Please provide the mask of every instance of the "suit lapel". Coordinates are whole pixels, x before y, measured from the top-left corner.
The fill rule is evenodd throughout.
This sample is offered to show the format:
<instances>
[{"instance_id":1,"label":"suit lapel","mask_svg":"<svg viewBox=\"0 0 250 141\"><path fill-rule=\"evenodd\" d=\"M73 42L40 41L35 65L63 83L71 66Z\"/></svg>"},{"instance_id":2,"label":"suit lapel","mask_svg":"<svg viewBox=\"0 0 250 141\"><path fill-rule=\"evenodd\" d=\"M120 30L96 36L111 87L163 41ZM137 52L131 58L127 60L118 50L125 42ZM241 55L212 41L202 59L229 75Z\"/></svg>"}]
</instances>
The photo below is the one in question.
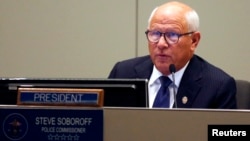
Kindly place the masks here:
<instances>
[{"instance_id":1,"label":"suit lapel","mask_svg":"<svg viewBox=\"0 0 250 141\"><path fill-rule=\"evenodd\" d=\"M194 56L190 61L183 75L183 77L180 84L177 95L177 106L180 108L191 108L194 101L201 88L200 81L201 83L202 73L202 64L197 57L198 56Z\"/></svg>"},{"instance_id":2,"label":"suit lapel","mask_svg":"<svg viewBox=\"0 0 250 141\"><path fill-rule=\"evenodd\" d=\"M138 77L139 78L149 79L151 75L153 68L153 64L149 56L145 59L145 61L136 66L135 65L135 70L136 74Z\"/></svg>"}]
</instances>

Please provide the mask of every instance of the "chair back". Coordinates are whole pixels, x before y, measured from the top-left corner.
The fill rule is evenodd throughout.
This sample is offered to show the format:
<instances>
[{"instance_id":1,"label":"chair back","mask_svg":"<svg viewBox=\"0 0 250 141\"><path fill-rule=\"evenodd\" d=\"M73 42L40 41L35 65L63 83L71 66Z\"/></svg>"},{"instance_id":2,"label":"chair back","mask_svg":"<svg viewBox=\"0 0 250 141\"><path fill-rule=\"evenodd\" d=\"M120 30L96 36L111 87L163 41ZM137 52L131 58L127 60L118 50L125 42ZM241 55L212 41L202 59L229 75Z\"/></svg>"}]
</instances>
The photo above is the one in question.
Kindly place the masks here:
<instances>
[{"instance_id":1,"label":"chair back","mask_svg":"<svg viewBox=\"0 0 250 141\"><path fill-rule=\"evenodd\" d=\"M236 94L237 102L238 109L250 109L250 82L246 80L236 80L236 86L237 90Z\"/></svg>"}]
</instances>

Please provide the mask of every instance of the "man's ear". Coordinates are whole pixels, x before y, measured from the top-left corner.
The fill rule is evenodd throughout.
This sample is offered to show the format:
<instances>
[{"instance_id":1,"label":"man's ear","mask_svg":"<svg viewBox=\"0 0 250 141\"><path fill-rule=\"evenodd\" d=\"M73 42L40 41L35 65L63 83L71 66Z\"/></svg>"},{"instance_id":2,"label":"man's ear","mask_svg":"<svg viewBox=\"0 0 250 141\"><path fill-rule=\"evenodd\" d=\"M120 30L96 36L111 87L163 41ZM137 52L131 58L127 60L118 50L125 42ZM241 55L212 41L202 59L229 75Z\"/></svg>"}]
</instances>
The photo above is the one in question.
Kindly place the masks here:
<instances>
[{"instance_id":1,"label":"man's ear","mask_svg":"<svg viewBox=\"0 0 250 141\"><path fill-rule=\"evenodd\" d=\"M201 36L200 32L196 31L198 32L194 32L192 38L192 43L194 47L197 47L199 43Z\"/></svg>"}]
</instances>

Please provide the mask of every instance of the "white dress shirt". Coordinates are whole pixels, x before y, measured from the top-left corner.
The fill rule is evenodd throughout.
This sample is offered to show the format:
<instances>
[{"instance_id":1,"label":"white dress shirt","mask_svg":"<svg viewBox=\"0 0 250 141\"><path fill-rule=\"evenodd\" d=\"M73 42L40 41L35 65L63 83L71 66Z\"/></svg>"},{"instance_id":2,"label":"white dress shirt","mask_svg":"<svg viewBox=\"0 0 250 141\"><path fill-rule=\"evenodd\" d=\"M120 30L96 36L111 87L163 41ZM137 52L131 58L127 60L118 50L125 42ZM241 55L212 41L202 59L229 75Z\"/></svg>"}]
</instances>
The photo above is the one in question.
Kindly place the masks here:
<instances>
[{"instance_id":1,"label":"white dress shirt","mask_svg":"<svg viewBox=\"0 0 250 141\"><path fill-rule=\"evenodd\" d=\"M160 71L159 72L155 66L153 67L153 71L149 80L148 88L149 102L149 108L152 108L154 101L155 98L159 89L160 89L161 84L159 78L163 74ZM174 100L174 86L176 89L176 94L178 91L179 85L182 77L187 66L189 62L183 67L183 68L176 72L175 73L175 84L173 84L173 79L171 74L167 76L172 80L172 84L169 85L170 97L170 108L173 108Z\"/></svg>"}]
</instances>

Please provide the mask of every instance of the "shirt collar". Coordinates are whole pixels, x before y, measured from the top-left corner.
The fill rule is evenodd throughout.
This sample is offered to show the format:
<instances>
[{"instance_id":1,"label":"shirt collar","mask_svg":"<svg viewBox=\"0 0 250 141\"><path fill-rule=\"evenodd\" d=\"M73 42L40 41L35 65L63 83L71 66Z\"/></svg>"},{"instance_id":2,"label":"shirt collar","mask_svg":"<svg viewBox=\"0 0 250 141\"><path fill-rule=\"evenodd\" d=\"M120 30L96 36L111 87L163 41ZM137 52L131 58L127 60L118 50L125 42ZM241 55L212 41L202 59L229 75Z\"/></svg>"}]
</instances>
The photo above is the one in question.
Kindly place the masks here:
<instances>
[{"instance_id":1,"label":"shirt collar","mask_svg":"<svg viewBox=\"0 0 250 141\"><path fill-rule=\"evenodd\" d=\"M160 83L161 82L157 79L161 76L162 76L162 74L155 66L154 64L152 75L151 73L151 76L149 82L149 86L151 86L151 85ZM189 63L189 61L188 61L183 68L182 67L179 71L175 72L175 84L177 88L179 87L181 79L184 73L184 72L186 69ZM172 74L171 76L171 74L167 76L170 78L173 82Z\"/></svg>"}]
</instances>

